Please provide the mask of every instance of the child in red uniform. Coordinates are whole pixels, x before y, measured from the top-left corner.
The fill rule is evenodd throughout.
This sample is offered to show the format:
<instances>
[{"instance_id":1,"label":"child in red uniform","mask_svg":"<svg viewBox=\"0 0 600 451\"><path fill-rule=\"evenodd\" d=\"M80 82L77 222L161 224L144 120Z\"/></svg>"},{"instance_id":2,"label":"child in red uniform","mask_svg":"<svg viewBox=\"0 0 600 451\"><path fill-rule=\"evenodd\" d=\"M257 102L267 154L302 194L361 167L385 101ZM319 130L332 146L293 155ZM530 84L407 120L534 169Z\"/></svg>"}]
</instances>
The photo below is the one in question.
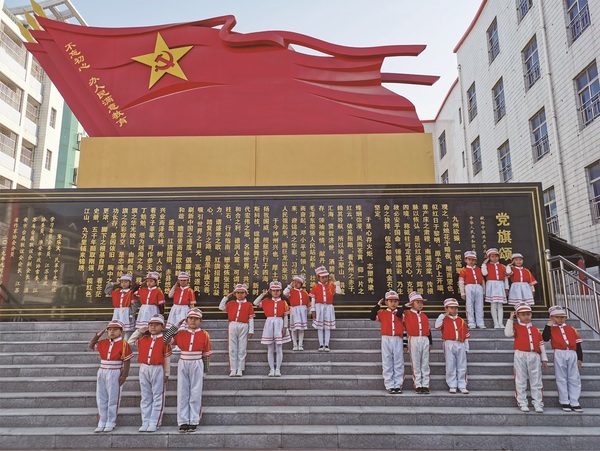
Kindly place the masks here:
<instances>
[{"instance_id":1,"label":"child in red uniform","mask_svg":"<svg viewBox=\"0 0 600 451\"><path fill-rule=\"evenodd\" d=\"M462 299L466 301L466 311L468 319L468 327L473 328L477 327L483 329L487 328L484 323L483 308L483 294L485 290L485 283L480 268L476 266L477 258L475 251L466 251L464 254L466 266L459 272L459 287Z\"/></svg>"},{"instance_id":2,"label":"child in red uniform","mask_svg":"<svg viewBox=\"0 0 600 451\"><path fill-rule=\"evenodd\" d=\"M467 383L467 353L469 349L468 340L470 336L466 323L458 314L459 302L453 298L448 298L443 302L445 313L440 314L435 323L435 328L441 330L444 349L446 372L446 381L449 388L449 392L453 394L457 393L457 388L463 394L468 394Z\"/></svg>"},{"instance_id":3,"label":"child in red uniform","mask_svg":"<svg viewBox=\"0 0 600 451\"><path fill-rule=\"evenodd\" d=\"M504 329L503 318L503 304L507 304L508 282L506 267L499 262L499 251L495 248L489 248L486 253L487 257L481 266L481 270L482 274L485 278L485 302L490 303L490 309L495 329Z\"/></svg>"},{"instance_id":4,"label":"child in red uniform","mask_svg":"<svg viewBox=\"0 0 600 451\"><path fill-rule=\"evenodd\" d=\"M308 293L303 289L304 277L295 274L292 281L284 290L283 294L288 298L290 307L290 328L294 351L304 351L303 345L304 333L307 328L308 316L308 308L310 304L310 298Z\"/></svg>"},{"instance_id":5,"label":"child in red uniform","mask_svg":"<svg viewBox=\"0 0 600 451\"><path fill-rule=\"evenodd\" d=\"M123 325L120 321L110 321L106 328L94 335L89 344L89 348L98 352L101 358L101 364L97 374L96 398L99 412L99 421L95 432L111 432L115 427L120 400L121 388L128 376L130 364L133 354L127 342L122 339ZM109 338L99 340L105 332Z\"/></svg>"},{"instance_id":6,"label":"child in red uniform","mask_svg":"<svg viewBox=\"0 0 600 451\"><path fill-rule=\"evenodd\" d=\"M537 282L532 273L527 269L523 267L524 259L522 254L518 253L513 253L511 257L512 262L508 265L507 272L511 283L508 298L508 302L513 305L517 305L523 303L530 305L534 305L534 298L535 286Z\"/></svg>"},{"instance_id":7,"label":"child in red uniform","mask_svg":"<svg viewBox=\"0 0 600 451\"><path fill-rule=\"evenodd\" d=\"M139 297L141 306L137 316L136 327L138 329L147 327L149 319L156 314L163 314L165 301L164 295L161 289L158 286L159 273L151 271L147 275L145 281L135 294Z\"/></svg>"},{"instance_id":8,"label":"child in red uniform","mask_svg":"<svg viewBox=\"0 0 600 451\"><path fill-rule=\"evenodd\" d=\"M155 432L161 424L164 406L164 394L170 371L170 365L169 358L172 352L169 345L164 343L163 333L164 325L164 317L158 313L149 319L147 328L143 328L134 332L128 342L130 345L138 347L138 360L140 364L139 377L141 393L140 405L142 422L139 432Z\"/></svg>"},{"instance_id":9,"label":"child in red uniform","mask_svg":"<svg viewBox=\"0 0 600 451\"><path fill-rule=\"evenodd\" d=\"M194 308L196 301L196 297L194 291L189 285L190 275L186 271L180 271L176 284L169 290L168 297L173 299L173 305L170 310L167 320L167 329L178 323L179 321L184 320L190 308Z\"/></svg>"},{"instance_id":10,"label":"child in red uniform","mask_svg":"<svg viewBox=\"0 0 600 451\"><path fill-rule=\"evenodd\" d=\"M230 377L241 377L245 368L245 360L247 352L247 343L254 333L254 323L255 313L252 304L246 300L248 289L247 285L241 283L236 285L233 292L224 296L219 305L219 309L227 312L229 324L228 329L229 355Z\"/></svg>"},{"instance_id":11,"label":"child in red uniform","mask_svg":"<svg viewBox=\"0 0 600 451\"><path fill-rule=\"evenodd\" d=\"M432 338L427 316L422 311L425 299L418 292L413 292L409 294L409 302L405 305L411 309L403 312L403 320L406 331L408 335L408 347L411 359L415 392L419 394L429 394L430 371L429 358L432 345Z\"/></svg>"},{"instance_id":12,"label":"child in red uniform","mask_svg":"<svg viewBox=\"0 0 600 451\"><path fill-rule=\"evenodd\" d=\"M263 309L266 319L261 340L261 343L268 346L267 350L268 362L270 369L268 377L281 377L281 366L283 358L283 343L290 342L290 337L287 333L289 310L287 302L281 299L282 285L277 280L270 283L268 292L264 292L254 301L254 305ZM267 293L271 296L264 299Z\"/></svg>"},{"instance_id":13,"label":"child in red uniform","mask_svg":"<svg viewBox=\"0 0 600 451\"><path fill-rule=\"evenodd\" d=\"M132 306L135 302L135 297L132 288L133 276L129 274L124 274L119 279L120 288L116 288L117 284L113 282L109 282L105 288L105 293L112 298L112 302L114 309L112 320L122 322L124 326L124 338L126 341L128 337L135 328L135 322L131 310Z\"/></svg>"},{"instance_id":14,"label":"child in red uniform","mask_svg":"<svg viewBox=\"0 0 600 451\"><path fill-rule=\"evenodd\" d=\"M407 345L404 341L404 327L402 321L402 314L398 309L399 297L397 292L393 291L387 291L384 298L380 299L371 311L370 319L380 321L381 328L382 372L385 387L390 394L401 394L404 378L404 357L403 353L408 350ZM382 308L387 305L386 309ZM385 305L381 303L385 301Z\"/></svg>"},{"instance_id":15,"label":"child in red uniform","mask_svg":"<svg viewBox=\"0 0 600 451\"><path fill-rule=\"evenodd\" d=\"M335 313L333 303L335 294L341 294L340 282L336 281L334 276L330 274L324 266L320 266L315 271L318 278L318 283L311 288L309 296L311 297L311 306L310 310L313 321L312 326L318 330L319 344L319 351L329 352L330 331L336 328Z\"/></svg>"},{"instance_id":16,"label":"child in red uniform","mask_svg":"<svg viewBox=\"0 0 600 451\"><path fill-rule=\"evenodd\" d=\"M186 328L179 328L184 320L173 326L164 333L164 343L174 344L181 349L181 356L178 363L177 376L177 414L180 433L195 432L201 418L203 379L209 369L211 350L210 337L207 331L201 329L202 313L199 309L190 309L186 316Z\"/></svg>"}]
</instances>

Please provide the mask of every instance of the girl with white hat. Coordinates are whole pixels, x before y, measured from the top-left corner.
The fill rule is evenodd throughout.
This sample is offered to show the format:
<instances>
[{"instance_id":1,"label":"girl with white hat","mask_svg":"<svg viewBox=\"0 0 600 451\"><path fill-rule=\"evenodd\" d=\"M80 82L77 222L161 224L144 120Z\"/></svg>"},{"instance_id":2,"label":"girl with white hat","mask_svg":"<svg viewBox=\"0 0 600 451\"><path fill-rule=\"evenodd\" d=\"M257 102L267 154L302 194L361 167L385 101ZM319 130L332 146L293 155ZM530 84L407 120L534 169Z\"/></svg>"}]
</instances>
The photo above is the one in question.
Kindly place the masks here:
<instances>
[{"instance_id":1,"label":"girl with white hat","mask_svg":"<svg viewBox=\"0 0 600 451\"><path fill-rule=\"evenodd\" d=\"M491 248L486 251L486 257L481 266L481 270L482 274L485 278L485 302L489 303L494 326L495 329L504 329L503 318L503 304L507 304L508 287L509 289L506 267L499 262L500 254L496 248Z\"/></svg>"},{"instance_id":2,"label":"girl with white hat","mask_svg":"<svg viewBox=\"0 0 600 451\"><path fill-rule=\"evenodd\" d=\"M189 285L190 275L184 271L179 272L177 283L169 290L168 297L173 299L173 305L170 310L167 320L167 329L186 317L188 311L195 306L196 298L194 291Z\"/></svg>"},{"instance_id":3,"label":"girl with white hat","mask_svg":"<svg viewBox=\"0 0 600 451\"><path fill-rule=\"evenodd\" d=\"M164 308L165 300L163 292L158 286L159 275L158 272L150 271L147 275L145 281L136 293L140 301L141 306L137 316L136 327L138 329L147 327L149 319L154 315L164 313Z\"/></svg>"},{"instance_id":4,"label":"girl with white hat","mask_svg":"<svg viewBox=\"0 0 600 451\"><path fill-rule=\"evenodd\" d=\"M288 298L290 305L290 328L294 351L304 351L303 343L304 332L307 328L308 316L308 308L310 304L310 298L303 286L305 280L303 276L298 275L294 275L291 283L284 289L283 294Z\"/></svg>"},{"instance_id":5,"label":"girl with white hat","mask_svg":"<svg viewBox=\"0 0 600 451\"><path fill-rule=\"evenodd\" d=\"M334 294L342 294L340 282L335 280L334 276L329 274L328 270L323 265L314 270L318 278L318 282L311 289L309 295L311 298L311 306L310 310L313 321L312 323L313 327L318 330L319 344L319 351L329 352L330 331L336 328L334 301Z\"/></svg>"}]
</instances>

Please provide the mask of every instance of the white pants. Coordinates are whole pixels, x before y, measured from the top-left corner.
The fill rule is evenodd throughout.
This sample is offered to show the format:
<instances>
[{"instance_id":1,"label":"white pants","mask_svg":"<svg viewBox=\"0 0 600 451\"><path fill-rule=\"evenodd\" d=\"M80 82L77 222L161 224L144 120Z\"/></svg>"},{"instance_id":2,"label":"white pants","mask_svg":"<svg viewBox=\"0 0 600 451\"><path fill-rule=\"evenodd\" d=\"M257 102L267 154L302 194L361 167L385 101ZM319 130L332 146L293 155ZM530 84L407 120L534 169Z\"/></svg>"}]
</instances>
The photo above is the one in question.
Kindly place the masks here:
<instances>
[{"instance_id":1,"label":"white pants","mask_svg":"<svg viewBox=\"0 0 600 451\"><path fill-rule=\"evenodd\" d=\"M468 327L474 327L475 325L479 327L484 326L483 307L483 297L484 295L482 286L478 284L468 284L465 286L466 300L466 309L468 320Z\"/></svg>"},{"instance_id":2,"label":"white pants","mask_svg":"<svg viewBox=\"0 0 600 451\"><path fill-rule=\"evenodd\" d=\"M177 387L177 409L178 425L198 425L201 417L201 403L203 383L204 362L200 359L196 360L186 360L180 359L178 363L178 369L177 374L178 378Z\"/></svg>"},{"instance_id":3,"label":"white pants","mask_svg":"<svg viewBox=\"0 0 600 451\"><path fill-rule=\"evenodd\" d=\"M180 320L185 319L190 307L189 305L173 305L170 310L169 315L167 321L167 329L178 323Z\"/></svg>"},{"instance_id":4,"label":"white pants","mask_svg":"<svg viewBox=\"0 0 600 451\"><path fill-rule=\"evenodd\" d=\"M99 415L98 427L116 427L117 414L120 402L121 388L119 384L119 378L121 374L121 370L117 369L99 369L97 375L96 397Z\"/></svg>"},{"instance_id":5,"label":"white pants","mask_svg":"<svg viewBox=\"0 0 600 451\"><path fill-rule=\"evenodd\" d=\"M467 355L465 343L457 340L444 340L444 351L446 371L446 381L449 388L455 388L462 389L467 387Z\"/></svg>"},{"instance_id":6,"label":"white pants","mask_svg":"<svg viewBox=\"0 0 600 451\"><path fill-rule=\"evenodd\" d=\"M408 344L411 360L414 385L415 388L422 387L429 387L430 379L429 350L429 339L425 336L410 336L409 339Z\"/></svg>"},{"instance_id":7,"label":"white pants","mask_svg":"<svg viewBox=\"0 0 600 451\"><path fill-rule=\"evenodd\" d=\"M140 408L141 410L142 424L146 426L150 425L155 426L160 426L164 408L164 369L162 365L154 365L140 364L139 377L141 393Z\"/></svg>"},{"instance_id":8,"label":"white pants","mask_svg":"<svg viewBox=\"0 0 600 451\"><path fill-rule=\"evenodd\" d=\"M231 321L228 327L229 358L230 371L236 372L245 370L245 361L247 353L247 346L249 325L246 323Z\"/></svg>"},{"instance_id":9,"label":"white pants","mask_svg":"<svg viewBox=\"0 0 600 451\"><path fill-rule=\"evenodd\" d=\"M400 336L392 336L382 335L381 339L382 363L382 372L384 383L386 389L398 388L402 388L404 380L404 366L403 343L403 338Z\"/></svg>"},{"instance_id":10,"label":"white pants","mask_svg":"<svg viewBox=\"0 0 600 451\"><path fill-rule=\"evenodd\" d=\"M564 405L579 406L579 398L581 391L581 379L577 363L577 355L575 351L571 350L554 350L554 365L556 381L559 398L559 404Z\"/></svg>"},{"instance_id":11,"label":"white pants","mask_svg":"<svg viewBox=\"0 0 600 451\"><path fill-rule=\"evenodd\" d=\"M498 326L503 326L503 304L499 302L493 302L491 303L490 304L490 309L493 321L495 327Z\"/></svg>"},{"instance_id":12,"label":"white pants","mask_svg":"<svg viewBox=\"0 0 600 451\"><path fill-rule=\"evenodd\" d=\"M542 376L541 359L539 354L535 352L528 352L515 350L514 359L516 398L519 407L528 406L527 395L527 383L529 379L533 407L543 407L543 393Z\"/></svg>"}]
</instances>

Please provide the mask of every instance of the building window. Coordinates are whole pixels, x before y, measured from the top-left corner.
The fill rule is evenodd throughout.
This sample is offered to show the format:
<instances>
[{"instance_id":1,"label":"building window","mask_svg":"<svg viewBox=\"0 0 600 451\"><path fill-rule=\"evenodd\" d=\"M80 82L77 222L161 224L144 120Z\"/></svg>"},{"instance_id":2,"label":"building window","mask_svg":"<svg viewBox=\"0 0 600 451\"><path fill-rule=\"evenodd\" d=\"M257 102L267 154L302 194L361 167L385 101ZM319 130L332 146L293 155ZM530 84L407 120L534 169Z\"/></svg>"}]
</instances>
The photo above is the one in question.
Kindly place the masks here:
<instances>
[{"instance_id":1,"label":"building window","mask_svg":"<svg viewBox=\"0 0 600 451\"><path fill-rule=\"evenodd\" d=\"M73 174L72 185L76 186L77 184L78 172L78 168L73 168Z\"/></svg>"},{"instance_id":2,"label":"building window","mask_svg":"<svg viewBox=\"0 0 600 451\"><path fill-rule=\"evenodd\" d=\"M32 76L37 80L42 83L43 77L43 70L40 65L38 61L34 58L32 58L31 71Z\"/></svg>"},{"instance_id":3,"label":"building window","mask_svg":"<svg viewBox=\"0 0 600 451\"><path fill-rule=\"evenodd\" d=\"M445 156L447 152L446 145L446 138L445 131L443 131L441 135L438 138L439 147L440 153L440 159L444 157Z\"/></svg>"},{"instance_id":4,"label":"building window","mask_svg":"<svg viewBox=\"0 0 600 451\"><path fill-rule=\"evenodd\" d=\"M458 111L459 124L462 124L462 108L459 108Z\"/></svg>"},{"instance_id":5,"label":"building window","mask_svg":"<svg viewBox=\"0 0 600 451\"><path fill-rule=\"evenodd\" d=\"M0 127L0 151L4 153L12 158L15 158L16 147L17 135L8 129L4 127Z\"/></svg>"},{"instance_id":6,"label":"building window","mask_svg":"<svg viewBox=\"0 0 600 451\"><path fill-rule=\"evenodd\" d=\"M498 34L497 21L495 17L487 32L488 51L490 64L494 60L500 51Z\"/></svg>"},{"instance_id":7,"label":"building window","mask_svg":"<svg viewBox=\"0 0 600 451\"><path fill-rule=\"evenodd\" d=\"M9 179L2 176L0 176L0 189L11 189L12 187L12 181Z\"/></svg>"},{"instance_id":8,"label":"building window","mask_svg":"<svg viewBox=\"0 0 600 451\"><path fill-rule=\"evenodd\" d=\"M40 105L36 102L30 97L29 96L27 100L26 113L26 118L33 122L37 124L39 116L39 111Z\"/></svg>"},{"instance_id":9,"label":"building window","mask_svg":"<svg viewBox=\"0 0 600 451\"><path fill-rule=\"evenodd\" d=\"M34 146L24 140L23 141L21 151L20 162L29 167L32 167L33 158L34 154Z\"/></svg>"},{"instance_id":10,"label":"building window","mask_svg":"<svg viewBox=\"0 0 600 451\"><path fill-rule=\"evenodd\" d=\"M534 161L537 161L550 151L549 144L547 126L546 122L545 109L542 109L530 119L530 126Z\"/></svg>"},{"instance_id":11,"label":"building window","mask_svg":"<svg viewBox=\"0 0 600 451\"><path fill-rule=\"evenodd\" d=\"M580 112L583 126L589 125L600 113L600 82L598 78L598 72L596 62L595 62L581 73L576 79L576 86L578 94Z\"/></svg>"},{"instance_id":12,"label":"building window","mask_svg":"<svg viewBox=\"0 0 600 451\"><path fill-rule=\"evenodd\" d=\"M26 63L26 56L27 52L20 38L14 34L6 24L2 22L0 29L0 47L2 47L11 58L18 62L21 66L25 67Z\"/></svg>"},{"instance_id":13,"label":"building window","mask_svg":"<svg viewBox=\"0 0 600 451\"><path fill-rule=\"evenodd\" d=\"M540 69L538 51L537 40L535 35L522 52L524 64L525 78L525 83L526 89L531 88L540 77Z\"/></svg>"},{"instance_id":14,"label":"building window","mask_svg":"<svg viewBox=\"0 0 600 451\"><path fill-rule=\"evenodd\" d=\"M47 149L45 161L45 169L50 170L51 170L52 164L52 151L48 149Z\"/></svg>"},{"instance_id":15,"label":"building window","mask_svg":"<svg viewBox=\"0 0 600 451\"><path fill-rule=\"evenodd\" d=\"M543 192L543 197L546 220L547 228L548 232L556 235L560 235L560 231L558 218L557 207L554 188L552 187Z\"/></svg>"},{"instance_id":16,"label":"building window","mask_svg":"<svg viewBox=\"0 0 600 451\"><path fill-rule=\"evenodd\" d=\"M447 170L442 174L441 179L441 183L444 184L448 184L449 182L448 170Z\"/></svg>"},{"instance_id":17,"label":"building window","mask_svg":"<svg viewBox=\"0 0 600 451\"><path fill-rule=\"evenodd\" d=\"M507 140L498 150L498 154L500 169L500 178L502 182L507 182L512 179L512 167L511 163L509 142Z\"/></svg>"},{"instance_id":18,"label":"building window","mask_svg":"<svg viewBox=\"0 0 600 451\"><path fill-rule=\"evenodd\" d=\"M480 139L478 136L471 144L472 157L473 173L475 175L479 173L482 169L481 151L480 144Z\"/></svg>"},{"instance_id":19,"label":"building window","mask_svg":"<svg viewBox=\"0 0 600 451\"><path fill-rule=\"evenodd\" d=\"M517 0L517 4L518 20L521 21L532 7L532 0Z\"/></svg>"},{"instance_id":20,"label":"building window","mask_svg":"<svg viewBox=\"0 0 600 451\"><path fill-rule=\"evenodd\" d=\"M572 42L578 39L585 29L588 28L591 22L588 6L588 0L567 0L566 3L569 22L568 29L569 27Z\"/></svg>"},{"instance_id":21,"label":"building window","mask_svg":"<svg viewBox=\"0 0 600 451\"><path fill-rule=\"evenodd\" d=\"M49 123L50 127L55 128L56 128L56 119L57 113L56 109L52 108L51 109Z\"/></svg>"},{"instance_id":22,"label":"building window","mask_svg":"<svg viewBox=\"0 0 600 451\"><path fill-rule=\"evenodd\" d=\"M22 95L23 91L14 84L7 79L0 78L0 99L16 110L20 112L21 110L21 103Z\"/></svg>"},{"instance_id":23,"label":"building window","mask_svg":"<svg viewBox=\"0 0 600 451\"><path fill-rule=\"evenodd\" d=\"M590 193L591 197L590 201L592 205L592 212L593 218L596 222L600 222L600 161L598 161L592 165L588 167L588 175L590 183Z\"/></svg>"},{"instance_id":24,"label":"building window","mask_svg":"<svg viewBox=\"0 0 600 451\"><path fill-rule=\"evenodd\" d=\"M506 113L504 94L503 87L503 82L502 77L496 84L493 88L493 102L495 122L499 122L503 118Z\"/></svg>"},{"instance_id":25,"label":"building window","mask_svg":"<svg viewBox=\"0 0 600 451\"><path fill-rule=\"evenodd\" d=\"M475 81L469 88L467 92L468 109L469 121L472 121L477 115L477 109L476 94Z\"/></svg>"}]
</instances>

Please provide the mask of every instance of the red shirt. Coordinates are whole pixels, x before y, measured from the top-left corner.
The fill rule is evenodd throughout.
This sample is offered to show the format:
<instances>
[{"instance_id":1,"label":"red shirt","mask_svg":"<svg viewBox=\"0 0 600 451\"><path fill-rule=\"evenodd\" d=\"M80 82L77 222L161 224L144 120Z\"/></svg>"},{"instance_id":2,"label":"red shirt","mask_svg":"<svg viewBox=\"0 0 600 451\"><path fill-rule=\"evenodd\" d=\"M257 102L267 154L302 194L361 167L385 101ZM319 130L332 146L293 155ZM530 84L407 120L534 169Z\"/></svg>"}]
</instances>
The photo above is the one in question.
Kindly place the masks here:
<instances>
[{"instance_id":1,"label":"red shirt","mask_svg":"<svg viewBox=\"0 0 600 451\"><path fill-rule=\"evenodd\" d=\"M404 331L404 327L401 319L397 315L397 309L393 311L389 309L380 309L377 313L377 321L379 321L381 326L381 335L390 336L403 336Z\"/></svg>"},{"instance_id":2,"label":"red shirt","mask_svg":"<svg viewBox=\"0 0 600 451\"><path fill-rule=\"evenodd\" d=\"M226 303L226 309L228 317L228 321L235 322L248 323L250 318L255 318L255 313L253 307L251 303L245 300L241 301L235 300Z\"/></svg>"},{"instance_id":3,"label":"red shirt","mask_svg":"<svg viewBox=\"0 0 600 451\"><path fill-rule=\"evenodd\" d=\"M117 289L112 291L112 299L113 307L116 308L130 307L131 303L134 298L134 292L130 289L122 290L124 289Z\"/></svg>"},{"instance_id":4,"label":"red shirt","mask_svg":"<svg viewBox=\"0 0 600 451\"><path fill-rule=\"evenodd\" d=\"M497 263L487 263L487 273L486 280L490 281L493 280L504 281L506 274L506 268L503 264Z\"/></svg>"},{"instance_id":5,"label":"red shirt","mask_svg":"<svg viewBox=\"0 0 600 451\"><path fill-rule=\"evenodd\" d=\"M466 339L470 338L470 334L466 323L463 318L459 317L454 318L450 316L446 316L443 320L442 325L440 328L442 333L442 340L448 340L464 342Z\"/></svg>"},{"instance_id":6,"label":"red shirt","mask_svg":"<svg viewBox=\"0 0 600 451\"><path fill-rule=\"evenodd\" d=\"M425 313L415 311L411 309L403 312L403 319L406 330L409 336L430 336L430 330L428 318Z\"/></svg>"},{"instance_id":7,"label":"red shirt","mask_svg":"<svg viewBox=\"0 0 600 451\"><path fill-rule=\"evenodd\" d=\"M550 342L553 349L566 350L571 350L575 351L577 348L576 343L582 343L583 341L574 327L566 325L561 326L557 325L553 325L551 328L551 338Z\"/></svg>"},{"instance_id":8,"label":"red shirt","mask_svg":"<svg viewBox=\"0 0 600 451\"><path fill-rule=\"evenodd\" d=\"M528 269L521 267L512 267L512 272L509 276L510 281L514 283L517 282L525 282L534 285L538 283L535 279L532 274Z\"/></svg>"},{"instance_id":9,"label":"red shirt","mask_svg":"<svg viewBox=\"0 0 600 451\"><path fill-rule=\"evenodd\" d=\"M282 317L289 314L289 307L286 301L281 299L275 300L268 298L261 300L261 307L264 312L266 317Z\"/></svg>"},{"instance_id":10,"label":"red shirt","mask_svg":"<svg viewBox=\"0 0 600 451\"><path fill-rule=\"evenodd\" d=\"M332 283L328 283L324 285L319 282L311 288L310 293L310 297L313 297L315 299L315 303L333 304L333 300L336 290L336 285Z\"/></svg>"},{"instance_id":11,"label":"red shirt","mask_svg":"<svg viewBox=\"0 0 600 451\"><path fill-rule=\"evenodd\" d=\"M122 339L122 337L119 337L113 340L107 338L97 342L94 348L99 353L101 360L101 369L121 369L123 361L131 360L134 356L131 348L127 342Z\"/></svg>"},{"instance_id":12,"label":"red shirt","mask_svg":"<svg viewBox=\"0 0 600 451\"><path fill-rule=\"evenodd\" d=\"M188 286L184 288L177 286L173 298L173 305L185 305L194 306L196 302L195 294L193 290Z\"/></svg>"},{"instance_id":13,"label":"red shirt","mask_svg":"<svg viewBox=\"0 0 600 451\"><path fill-rule=\"evenodd\" d=\"M179 330L170 343L177 345L181 350L181 360L197 360L205 356L212 355L209 333L206 331L199 328L194 330L188 329L183 329Z\"/></svg>"},{"instance_id":14,"label":"red shirt","mask_svg":"<svg viewBox=\"0 0 600 451\"><path fill-rule=\"evenodd\" d=\"M170 356L172 352L170 345L164 343L163 334L161 333L156 335L144 335L137 340L138 354L138 362L149 365L163 365L166 357Z\"/></svg>"},{"instance_id":15,"label":"red shirt","mask_svg":"<svg viewBox=\"0 0 600 451\"><path fill-rule=\"evenodd\" d=\"M143 287L138 290L137 294L139 298L142 305L160 305L165 303L164 295L161 289L157 287L150 288L146 287Z\"/></svg>"},{"instance_id":16,"label":"red shirt","mask_svg":"<svg viewBox=\"0 0 600 451\"><path fill-rule=\"evenodd\" d=\"M294 307L304 305L309 305L310 301L309 294L303 289L291 288L288 298L290 303L290 306Z\"/></svg>"},{"instance_id":17,"label":"red shirt","mask_svg":"<svg viewBox=\"0 0 600 451\"><path fill-rule=\"evenodd\" d=\"M466 266L459 272L459 279L463 279L466 285L471 284L481 284L483 280L483 276L481 270L478 266L468 267L470 266Z\"/></svg>"},{"instance_id":18,"label":"red shirt","mask_svg":"<svg viewBox=\"0 0 600 451\"><path fill-rule=\"evenodd\" d=\"M541 346L543 343L543 338L538 328L534 326L527 327L527 326L516 323L513 324L514 335L514 349L526 352L535 352L541 355Z\"/></svg>"}]
</instances>

